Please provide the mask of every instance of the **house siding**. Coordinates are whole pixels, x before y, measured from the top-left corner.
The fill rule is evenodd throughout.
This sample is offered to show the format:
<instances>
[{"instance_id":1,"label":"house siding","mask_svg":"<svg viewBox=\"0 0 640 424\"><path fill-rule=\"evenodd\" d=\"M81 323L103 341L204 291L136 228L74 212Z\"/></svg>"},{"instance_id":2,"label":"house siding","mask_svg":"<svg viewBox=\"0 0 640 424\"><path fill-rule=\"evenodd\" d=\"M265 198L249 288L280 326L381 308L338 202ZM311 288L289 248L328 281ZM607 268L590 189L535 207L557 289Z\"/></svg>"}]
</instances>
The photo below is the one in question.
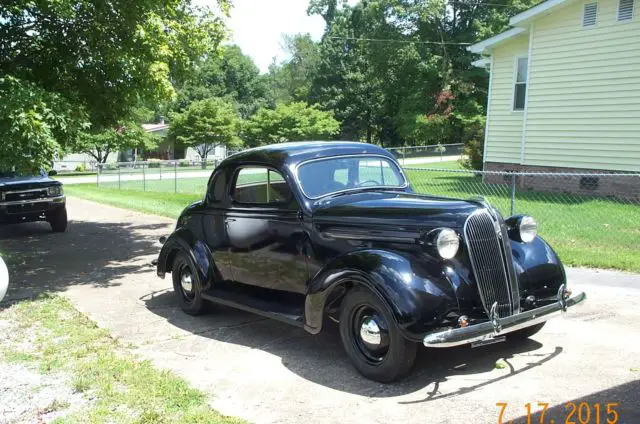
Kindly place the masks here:
<instances>
[{"instance_id":1,"label":"house siding","mask_svg":"<svg viewBox=\"0 0 640 424\"><path fill-rule=\"evenodd\" d=\"M528 52L529 35L525 33L517 36L494 50L492 68L492 84L488 108L490 112L489 121L487 127L485 161L512 163L520 163L520 155L524 115L523 111L513 111L513 100L515 61L515 57L527 56Z\"/></svg>"},{"instance_id":2,"label":"house siding","mask_svg":"<svg viewBox=\"0 0 640 424\"><path fill-rule=\"evenodd\" d=\"M528 106L524 151L524 165L624 171L640 171L640 0L636 0L633 20L624 22L617 22L617 0L600 0L598 4L597 22L594 27L582 28L583 1L577 1L547 16L536 20L534 24ZM494 162L510 162L502 160Z\"/></svg>"}]
</instances>

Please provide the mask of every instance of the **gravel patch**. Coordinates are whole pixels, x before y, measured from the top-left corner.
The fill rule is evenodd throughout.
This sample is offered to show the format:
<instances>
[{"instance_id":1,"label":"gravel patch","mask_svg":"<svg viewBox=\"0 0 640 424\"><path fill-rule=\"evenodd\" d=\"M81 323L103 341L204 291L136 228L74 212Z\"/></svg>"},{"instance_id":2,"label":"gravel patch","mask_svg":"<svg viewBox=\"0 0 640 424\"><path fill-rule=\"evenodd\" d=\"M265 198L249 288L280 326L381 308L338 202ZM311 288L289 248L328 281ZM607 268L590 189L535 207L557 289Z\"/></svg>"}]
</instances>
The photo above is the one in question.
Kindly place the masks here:
<instances>
[{"instance_id":1,"label":"gravel patch","mask_svg":"<svg viewBox=\"0 0 640 424\"><path fill-rule=\"evenodd\" d=\"M80 393L74 393L67 376L62 374L41 374L36 370L21 364L0 362L0 423L4 424L23 423L49 423L62 416L76 412L85 407L90 402Z\"/></svg>"}]
</instances>

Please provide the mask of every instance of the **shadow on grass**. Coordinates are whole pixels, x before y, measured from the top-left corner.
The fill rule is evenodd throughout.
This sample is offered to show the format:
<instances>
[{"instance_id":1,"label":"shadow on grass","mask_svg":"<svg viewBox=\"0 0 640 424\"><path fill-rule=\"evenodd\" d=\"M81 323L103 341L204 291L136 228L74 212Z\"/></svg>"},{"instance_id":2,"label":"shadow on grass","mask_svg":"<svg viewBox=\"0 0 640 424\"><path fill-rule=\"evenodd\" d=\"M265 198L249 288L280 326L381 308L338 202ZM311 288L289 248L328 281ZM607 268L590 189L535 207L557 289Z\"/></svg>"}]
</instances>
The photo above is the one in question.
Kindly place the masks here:
<instances>
[{"instance_id":1,"label":"shadow on grass","mask_svg":"<svg viewBox=\"0 0 640 424\"><path fill-rule=\"evenodd\" d=\"M545 353L528 353L532 358L526 366L515 368L511 365L509 371L503 370L499 376L483 378L479 383L469 387L456 388L456 383L448 383L451 377L484 373L493 370L498 359L503 359L509 364L512 357L539 349L543 345L532 340L496 344L473 349L466 347L447 349L431 349L419 348L416 364L406 379L393 384L385 385L368 380L357 373L344 352L337 327L333 322L326 322L322 333L313 336L300 329L255 315L221 306L213 306L211 314L197 317L188 316L177 308L173 290L165 290L144 296L140 299L150 311L183 330L224 343L230 343L264 351L279 357L283 365L297 375L314 383L340 391L371 397L391 397L417 392L424 392L424 399L419 402L460 396L527 371L556 358L562 351L561 347L545 349Z\"/></svg>"},{"instance_id":2,"label":"shadow on grass","mask_svg":"<svg viewBox=\"0 0 640 424\"><path fill-rule=\"evenodd\" d=\"M149 261L159 250L159 246L155 241L158 235L166 233L171 227L166 224L149 224L111 223L84 221L70 221L66 233L52 233L48 223L29 223L6 226L0 226L0 244L2 251L8 254L11 258L9 266L10 281L7 295L2 303L3 306L36 296L40 293L65 291L67 287L80 284L90 284L98 288L121 283L113 282L130 275L143 272L150 272Z\"/></svg>"}]
</instances>

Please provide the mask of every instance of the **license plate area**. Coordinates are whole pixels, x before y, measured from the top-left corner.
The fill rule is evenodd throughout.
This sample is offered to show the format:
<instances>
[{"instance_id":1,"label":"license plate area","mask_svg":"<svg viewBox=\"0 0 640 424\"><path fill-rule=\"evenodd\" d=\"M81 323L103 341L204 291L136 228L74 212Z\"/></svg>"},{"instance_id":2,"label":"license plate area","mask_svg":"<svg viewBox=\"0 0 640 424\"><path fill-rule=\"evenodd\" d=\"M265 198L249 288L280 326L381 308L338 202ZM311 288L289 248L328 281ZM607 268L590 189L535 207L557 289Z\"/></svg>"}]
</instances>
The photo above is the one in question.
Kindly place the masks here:
<instances>
[{"instance_id":1,"label":"license plate area","mask_svg":"<svg viewBox=\"0 0 640 424\"><path fill-rule=\"evenodd\" d=\"M504 336L496 336L489 338L472 342L470 347L474 348L487 345L503 342L506 340L506 336L502 335Z\"/></svg>"}]
</instances>

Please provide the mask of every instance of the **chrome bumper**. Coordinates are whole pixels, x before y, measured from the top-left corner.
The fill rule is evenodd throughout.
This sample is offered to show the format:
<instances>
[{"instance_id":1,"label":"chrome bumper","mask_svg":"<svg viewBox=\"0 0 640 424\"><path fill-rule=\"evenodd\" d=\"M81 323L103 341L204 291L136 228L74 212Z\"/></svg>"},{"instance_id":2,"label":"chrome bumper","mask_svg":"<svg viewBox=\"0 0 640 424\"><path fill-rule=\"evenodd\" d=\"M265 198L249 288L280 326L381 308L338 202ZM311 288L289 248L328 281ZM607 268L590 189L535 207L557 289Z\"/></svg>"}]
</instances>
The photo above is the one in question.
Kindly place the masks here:
<instances>
[{"instance_id":1,"label":"chrome bumper","mask_svg":"<svg viewBox=\"0 0 640 424\"><path fill-rule=\"evenodd\" d=\"M492 308L493 315L489 321L465 327L455 328L427 333L423 339L423 346L437 348L452 347L471 343L488 344L506 334L544 322L567 310L567 308L577 305L586 299L586 293L580 293L570 298L563 284L558 291L558 301L552 304L500 319L495 313L495 308Z\"/></svg>"}]
</instances>

